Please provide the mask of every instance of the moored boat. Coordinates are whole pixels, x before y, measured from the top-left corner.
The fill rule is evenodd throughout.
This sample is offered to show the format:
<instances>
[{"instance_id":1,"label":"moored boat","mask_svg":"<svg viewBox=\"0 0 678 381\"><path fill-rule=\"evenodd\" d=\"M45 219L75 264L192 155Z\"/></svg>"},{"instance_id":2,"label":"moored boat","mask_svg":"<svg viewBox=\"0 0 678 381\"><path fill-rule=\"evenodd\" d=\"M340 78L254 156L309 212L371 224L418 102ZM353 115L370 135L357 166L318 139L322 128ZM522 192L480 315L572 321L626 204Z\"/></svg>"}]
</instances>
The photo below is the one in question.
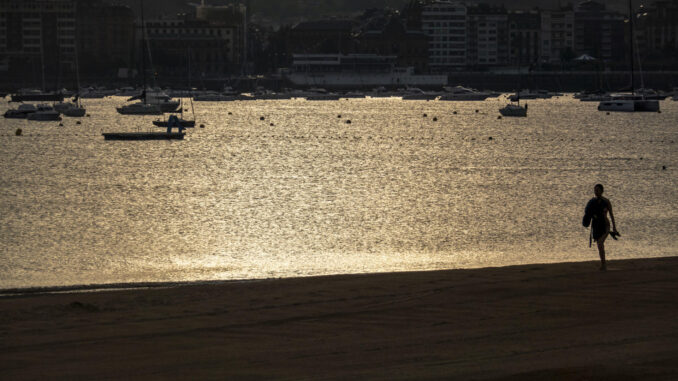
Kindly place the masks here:
<instances>
[{"instance_id":1,"label":"moored boat","mask_svg":"<svg viewBox=\"0 0 678 381\"><path fill-rule=\"evenodd\" d=\"M131 104L122 106L117 108L118 113L125 115L162 115L163 113L159 106L141 102Z\"/></svg>"},{"instance_id":2,"label":"moored boat","mask_svg":"<svg viewBox=\"0 0 678 381\"><path fill-rule=\"evenodd\" d=\"M30 114L38 111L36 107L32 104L21 104L17 109L13 109L7 110L4 114L4 118L19 119L25 119Z\"/></svg>"},{"instance_id":3,"label":"moored boat","mask_svg":"<svg viewBox=\"0 0 678 381\"><path fill-rule=\"evenodd\" d=\"M527 117L527 105L521 106L518 104L509 104L499 110L502 116L511 117Z\"/></svg>"},{"instance_id":4,"label":"moored boat","mask_svg":"<svg viewBox=\"0 0 678 381\"><path fill-rule=\"evenodd\" d=\"M33 121L61 121L62 119L59 112L54 110L53 106L45 105L38 105L36 111L27 115L27 119Z\"/></svg>"},{"instance_id":5,"label":"moored boat","mask_svg":"<svg viewBox=\"0 0 678 381\"><path fill-rule=\"evenodd\" d=\"M182 118L178 118L176 122L177 123L178 123L177 127L182 126L180 127L187 128L194 128L195 126L195 120L186 120ZM169 127L171 122L168 120L166 121L160 120L156 121L153 121L153 124L158 127L162 127L165 128Z\"/></svg>"},{"instance_id":6,"label":"moored boat","mask_svg":"<svg viewBox=\"0 0 678 381\"><path fill-rule=\"evenodd\" d=\"M618 94L612 96L610 99L601 101L598 107L598 111L632 112L658 112L660 109L659 100L645 99L642 95L630 94Z\"/></svg>"},{"instance_id":7,"label":"moored boat","mask_svg":"<svg viewBox=\"0 0 678 381\"><path fill-rule=\"evenodd\" d=\"M130 141L157 140L183 140L186 134L182 132L118 132L116 133L103 133L104 139L107 140Z\"/></svg>"},{"instance_id":8,"label":"moored boat","mask_svg":"<svg viewBox=\"0 0 678 381\"><path fill-rule=\"evenodd\" d=\"M60 93L52 92L44 92L39 90L23 89L16 93L11 95L11 102L60 102L64 100L64 94Z\"/></svg>"}]
</instances>

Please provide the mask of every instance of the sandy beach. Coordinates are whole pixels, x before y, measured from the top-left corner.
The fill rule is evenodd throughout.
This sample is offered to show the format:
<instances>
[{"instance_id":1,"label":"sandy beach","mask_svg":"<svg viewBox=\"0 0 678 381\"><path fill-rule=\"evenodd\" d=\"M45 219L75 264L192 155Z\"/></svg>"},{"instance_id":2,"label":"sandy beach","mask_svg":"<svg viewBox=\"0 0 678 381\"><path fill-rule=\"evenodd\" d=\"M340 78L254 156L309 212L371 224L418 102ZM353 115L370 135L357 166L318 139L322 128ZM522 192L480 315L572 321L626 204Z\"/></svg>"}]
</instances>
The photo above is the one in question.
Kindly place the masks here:
<instances>
[{"instance_id":1,"label":"sandy beach","mask_svg":"<svg viewBox=\"0 0 678 381\"><path fill-rule=\"evenodd\" d=\"M340 276L240 282L132 290L4 296L0 299L0 378L4 380L52 379L217 379L240 380L268 379L499 380L677 380L678 372L678 258L613 261L609 272L599 272L595 262L452 271Z\"/></svg>"}]
</instances>

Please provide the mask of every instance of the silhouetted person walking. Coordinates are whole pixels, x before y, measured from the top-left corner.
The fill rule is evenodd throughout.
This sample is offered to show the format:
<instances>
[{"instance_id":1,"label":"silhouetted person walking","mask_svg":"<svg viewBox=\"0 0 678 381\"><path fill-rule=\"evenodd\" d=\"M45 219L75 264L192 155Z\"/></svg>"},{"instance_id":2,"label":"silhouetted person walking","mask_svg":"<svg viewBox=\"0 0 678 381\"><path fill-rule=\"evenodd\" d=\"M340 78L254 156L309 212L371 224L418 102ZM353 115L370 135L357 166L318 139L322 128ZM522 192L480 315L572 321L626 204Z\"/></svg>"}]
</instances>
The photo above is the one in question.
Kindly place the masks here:
<instances>
[{"instance_id":1,"label":"silhouetted person walking","mask_svg":"<svg viewBox=\"0 0 678 381\"><path fill-rule=\"evenodd\" d=\"M604 243L608 236L612 236L615 241L620 235L617 230L611 203L608 199L602 196L604 189L603 185L597 184L594 188L595 197L588 202L586 208L583 223L585 227L591 226L591 239L597 243L601 264L600 271L606 270L606 263ZM612 231L610 231L610 221L607 217L608 212L612 223Z\"/></svg>"}]
</instances>

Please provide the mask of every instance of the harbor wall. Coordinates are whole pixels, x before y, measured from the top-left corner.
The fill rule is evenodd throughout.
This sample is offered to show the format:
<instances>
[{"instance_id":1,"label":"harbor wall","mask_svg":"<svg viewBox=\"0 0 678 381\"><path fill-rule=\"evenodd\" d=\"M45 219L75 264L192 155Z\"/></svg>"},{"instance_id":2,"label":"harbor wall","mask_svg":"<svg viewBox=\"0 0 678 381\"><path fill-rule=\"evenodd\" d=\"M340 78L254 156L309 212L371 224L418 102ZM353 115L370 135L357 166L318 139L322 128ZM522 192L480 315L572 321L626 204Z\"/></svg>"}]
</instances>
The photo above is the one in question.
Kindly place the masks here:
<instances>
[{"instance_id":1,"label":"harbor wall","mask_svg":"<svg viewBox=\"0 0 678 381\"><path fill-rule=\"evenodd\" d=\"M510 92L519 89L538 89L563 92L594 91L620 91L630 89L630 74L627 70L613 72L536 72L526 73L468 72L448 73L448 86L459 85L478 89ZM289 81L274 77L259 76L255 77L221 78L203 79L192 84L193 88L221 91L225 85L239 91L251 91L259 87L278 91L284 88L300 88ZM660 90L669 91L678 86L678 71L643 72L642 83L639 75L635 75L635 88L645 87ZM11 92L23 88L40 88L42 83L33 81L18 81L14 79L0 76L0 92ZM134 81L125 81L102 78L84 78L80 81L85 86L104 86L110 88L116 88L135 85ZM156 85L165 88L183 89L188 87L186 78L157 78ZM329 90L371 90L375 85L364 85L324 86ZM439 90L440 86L417 86L423 89ZM403 87L403 85L387 86L387 88ZM53 86L48 86L48 90L54 90Z\"/></svg>"}]
</instances>

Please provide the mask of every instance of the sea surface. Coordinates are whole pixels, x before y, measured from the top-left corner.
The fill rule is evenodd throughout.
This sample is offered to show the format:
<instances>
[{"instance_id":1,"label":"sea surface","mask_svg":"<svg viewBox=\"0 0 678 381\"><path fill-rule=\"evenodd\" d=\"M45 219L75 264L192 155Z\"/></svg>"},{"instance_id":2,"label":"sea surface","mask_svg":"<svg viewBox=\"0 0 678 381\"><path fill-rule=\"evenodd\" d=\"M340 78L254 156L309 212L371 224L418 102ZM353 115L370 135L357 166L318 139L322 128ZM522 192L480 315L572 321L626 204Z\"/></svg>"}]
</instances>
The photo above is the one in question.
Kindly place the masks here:
<instances>
[{"instance_id":1,"label":"sea surface","mask_svg":"<svg viewBox=\"0 0 678 381\"><path fill-rule=\"evenodd\" d=\"M529 118L497 118L505 99L470 102L407 101L387 99L248 101L194 104L199 128L189 131L185 141L105 142L100 132L148 130L156 116L120 116L115 110L125 99L84 100L89 117L52 122L0 119L0 289L51 286L272 278L338 274L430 270L598 260L596 248L589 248L589 231L581 226L583 211L596 183L604 183L622 238L607 243L609 259L678 256L675 238L678 227L678 102L662 101L662 113L598 113L596 103L585 103L567 97L529 101ZM0 101L0 114L11 105ZM14 135L20 127L24 136Z\"/></svg>"}]
</instances>

